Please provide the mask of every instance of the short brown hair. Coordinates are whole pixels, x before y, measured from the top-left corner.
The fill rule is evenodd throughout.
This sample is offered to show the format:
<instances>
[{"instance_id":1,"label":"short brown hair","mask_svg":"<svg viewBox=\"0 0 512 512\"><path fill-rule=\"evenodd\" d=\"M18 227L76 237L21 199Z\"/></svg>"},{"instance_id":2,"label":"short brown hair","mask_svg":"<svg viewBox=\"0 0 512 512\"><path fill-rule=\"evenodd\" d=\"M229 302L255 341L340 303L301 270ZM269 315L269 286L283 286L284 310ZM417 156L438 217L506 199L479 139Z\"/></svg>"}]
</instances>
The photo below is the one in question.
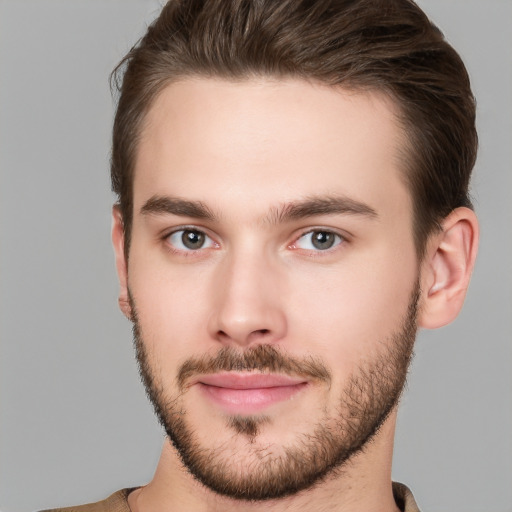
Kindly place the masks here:
<instances>
[{"instance_id":1,"label":"short brown hair","mask_svg":"<svg viewBox=\"0 0 512 512\"><path fill-rule=\"evenodd\" d=\"M255 76L294 77L317 81L334 86L383 91L393 99L400 111L400 120L408 142L405 152L405 178L412 195L414 207L414 236L418 256L422 256L427 237L454 208L461 206L472 207L467 191L476 156L475 102L465 67L457 52L447 43L442 34L412 0L170 0L139 42L130 51L115 69L112 78L120 93L114 124L111 166L112 187L118 198L125 229L125 251L128 256L133 210L133 173L138 141L144 117L158 94L169 83L188 76L213 77L238 80Z\"/></svg>"}]
</instances>

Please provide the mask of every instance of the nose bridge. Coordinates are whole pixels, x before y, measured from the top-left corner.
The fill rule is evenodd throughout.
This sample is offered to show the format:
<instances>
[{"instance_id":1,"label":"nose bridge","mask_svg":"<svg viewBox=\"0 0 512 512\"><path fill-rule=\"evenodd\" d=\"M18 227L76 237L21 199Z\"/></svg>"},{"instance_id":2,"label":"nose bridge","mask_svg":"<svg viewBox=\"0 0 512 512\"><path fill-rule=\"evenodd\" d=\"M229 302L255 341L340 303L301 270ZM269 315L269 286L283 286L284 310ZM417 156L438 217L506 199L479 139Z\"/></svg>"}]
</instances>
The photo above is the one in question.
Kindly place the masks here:
<instances>
[{"instance_id":1,"label":"nose bridge","mask_svg":"<svg viewBox=\"0 0 512 512\"><path fill-rule=\"evenodd\" d=\"M213 309L209 329L212 336L225 343L248 345L256 343L272 343L282 338L286 331L286 317L279 290L283 277L279 269L279 262L263 248L257 248L248 244L245 248L229 251L219 266L214 285Z\"/></svg>"}]
</instances>

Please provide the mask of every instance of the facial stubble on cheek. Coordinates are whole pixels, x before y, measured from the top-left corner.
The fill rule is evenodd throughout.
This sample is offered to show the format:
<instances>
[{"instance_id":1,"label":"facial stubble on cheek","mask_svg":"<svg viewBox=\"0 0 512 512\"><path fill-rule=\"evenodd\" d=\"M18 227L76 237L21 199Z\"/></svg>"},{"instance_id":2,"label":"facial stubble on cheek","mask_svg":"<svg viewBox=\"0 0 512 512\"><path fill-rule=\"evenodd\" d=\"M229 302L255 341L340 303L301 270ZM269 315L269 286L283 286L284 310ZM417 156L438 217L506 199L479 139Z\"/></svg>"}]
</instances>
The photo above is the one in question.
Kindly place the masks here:
<instances>
[{"instance_id":1,"label":"facial stubble on cheek","mask_svg":"<svg viewBox=\"0 0 512 512\"><path fill-rule=\"evenodd\" d=\"M330 371L320 360L309 358L302 360L291 359L273 346L261 345L242 353L228 347L221 348L215 356L188 359L179 369L177 379L179 392L172 397L154 373L143 339L135 305L132 299L134 341L141 378L158 417L184 465L195 478L216 493L236 499L255 501L282 498L313 486L331 475L340 473L349 459L362 450L378 431L398 401L405 383L417 329L416 320L420 291L418 281L411 295L409 304L400 327L382 346L386 348L376 357L363 361L341 390L336 414L326 415L297 436L294 444L283 446L271 446L256 442L261 429L270 421L266 416L233 416L227 419L226 425L231 432L246 439L246 466L241 453L238 467L231 455L229 441L216 447L200 445L195 429L188 422L182 398L186 392L186 383L192 376L207 372L238 370L255 370L312 376L322 382L330 382ZM308 410L303 413L307 421Z\"/></svg>"}]
</instances>

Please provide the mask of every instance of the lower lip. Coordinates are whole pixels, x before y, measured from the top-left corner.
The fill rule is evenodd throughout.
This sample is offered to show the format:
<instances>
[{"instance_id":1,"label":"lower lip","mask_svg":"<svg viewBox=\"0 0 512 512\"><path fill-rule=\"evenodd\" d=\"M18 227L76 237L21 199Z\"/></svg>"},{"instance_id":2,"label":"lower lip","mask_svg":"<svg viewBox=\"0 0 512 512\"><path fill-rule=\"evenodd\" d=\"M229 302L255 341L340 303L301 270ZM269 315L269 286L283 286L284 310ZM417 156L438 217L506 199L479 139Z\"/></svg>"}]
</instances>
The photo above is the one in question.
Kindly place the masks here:
<instances>
[{"instance_id":1,"label":"lower lip","mask_svg":"<svg viewBox=\"0 0 512 512\"><path fill-rule=\"evenodd\" d=\"M233 414L253 414L261 411L274 404L288 400L307 386L306 382L288 386L282 386L262 388L240 389L226 388L208 385L200 383L200 389L207 397L220 406L227 412Z\"/></svg>"}]
</instances>

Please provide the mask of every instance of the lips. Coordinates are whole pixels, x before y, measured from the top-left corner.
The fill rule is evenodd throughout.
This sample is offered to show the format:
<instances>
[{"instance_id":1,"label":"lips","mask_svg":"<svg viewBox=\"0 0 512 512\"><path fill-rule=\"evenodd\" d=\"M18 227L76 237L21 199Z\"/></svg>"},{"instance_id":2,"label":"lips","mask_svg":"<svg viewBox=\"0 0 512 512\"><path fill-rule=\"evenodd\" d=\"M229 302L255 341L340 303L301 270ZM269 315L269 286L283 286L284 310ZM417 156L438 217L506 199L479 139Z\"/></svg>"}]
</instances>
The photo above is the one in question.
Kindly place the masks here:
<instances>
[{"instance_id":1,"label":"lips","mask_svg":"<svg viewBox=\"0 0 512 512\"><path fill-rule=\"evenodd\" d=\"M195 381L204 396L218 407L231 414L252 414L260 412L273 405L287 400L304 389L309 383L303 378L293 377L285 375L226 372L215 374L199 376Z\"/></svg>"}]
</instances>

